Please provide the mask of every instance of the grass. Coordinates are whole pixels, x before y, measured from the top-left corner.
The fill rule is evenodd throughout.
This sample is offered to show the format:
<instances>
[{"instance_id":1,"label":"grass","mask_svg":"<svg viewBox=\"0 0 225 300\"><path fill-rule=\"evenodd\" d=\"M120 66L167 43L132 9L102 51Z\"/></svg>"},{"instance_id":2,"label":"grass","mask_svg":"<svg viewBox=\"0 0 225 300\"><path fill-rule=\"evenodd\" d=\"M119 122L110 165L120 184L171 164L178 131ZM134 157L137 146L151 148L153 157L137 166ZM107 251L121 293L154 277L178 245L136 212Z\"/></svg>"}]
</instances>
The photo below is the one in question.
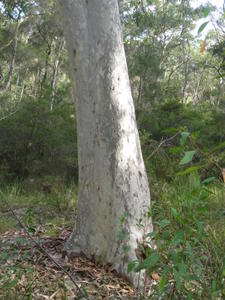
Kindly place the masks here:
<instances>
[{"instance_id":1,"label":"grass","mask_svg":"<svg viewBox=\"0 0 225 300\"><path fill-rule=\"evenodd\" d=\"M153 299L212 299L219 300L225 298L225 253L224 249L225 243L225 211L224 207L225 191L224 184L216 180L208 184L203 184L196 173L189 176L175 178L172 183L158 182L151 185L152 195L152 213L154 225L154 232L152 237L158 249L149 251L145 254L150 262L152 256L157 262L153 265L144 264L148 274L158 273L159 280L152 288L152 293L146 298ZM31 189L19 184L5 187L4 191L12 206L21 217L27 228L35 229L45 225L45 231L38 236L57 237L61 227L66 226L72 226L77 198L77 189L75 185L64 186L57 184L51 186L51 192L40 191L40 186ZM8 213L1 201L0 208L0 233L18 229L16 222ZM22 271L18 267L18 272Z\"/></svg>"},{"instance_id":2,"label":"grass","mask_svg":"<svg viewBox=\"0 0 225 300\"><path fill-rule=\"evenodd\" d=\"M63 281L53 273L55 271L48 267L43 278L37 268L32 269L32 264L37 265L38 255L32 248L30 241L25 236L21 236L20 228L16 221L8 210L3 201L0 201L0 232L2 239L0 239L0 275L0 299L33 299L34 290L36 285L42 290L46 290L49 295L65 287ZM26 184L16 184L5 186L3 191L12 208L32 234L34 234L36 240L43 238L58 238L60 232L63 228L72 227L74 220L77 197L77 187L73 184L65 186L57 183L51 186L51 190L46 192L40 189L40 185L30 187ZM54 280L48 280L54 275ZM5 266L1 269L1 264Z\"/></svg>"},{"instance_id":3,"label":"grass","mask_svg":"<svg viewBox=\"0 0 225 300\"><path fill-rule=\"evenodd\" d=\"M190 174L192 175L180 178L175 178L173 183L169 184L165 182L152 187L152 209L154 228L153 238L157 247L157 252L158 260L153 269L151 263L149 269L147 265L146 268L148 272L156 271L160 275L161 281L152 294L151 299L158 299L161 297L164 299L223 299L225 296L225 213L224 205L225 193L225 184L216 180L208 184L203 184L197 174ZM151 252L147 254L151 259L151 253Z\"/></svg>"},{"instance_id":4,"label":"grass","mask_svg":"<svg viewBox=\"0 0 225 300\"><path fill-rule=\"evenodd\" d=\"M25 190L22 184L16 184L11 186L7 186L3 191L10 204L16 213L21 218L25 225L29 226L46 224L47 223L58 225L67 224L72 224L77 200L77 187L73 184L66 186L55 185L50 192L39 191L38 189L28 190L30 189ZM8 211L4 203L1 200L0 205L0 213L1 217L0 222L0 232L16 229L18 228L17 223Z\"/></svg>"},{"instance_id":5,"label":"grass","mask_svg":"<svg viewBox=\"0 0 225 300\"><path fill-rule=\"evenodd\" d=\"M8 216L1 216L0 223L0 234L6 232L15 228L17 228L17 224L16 220L12 217Z\"/></svg>"}]
</instances>

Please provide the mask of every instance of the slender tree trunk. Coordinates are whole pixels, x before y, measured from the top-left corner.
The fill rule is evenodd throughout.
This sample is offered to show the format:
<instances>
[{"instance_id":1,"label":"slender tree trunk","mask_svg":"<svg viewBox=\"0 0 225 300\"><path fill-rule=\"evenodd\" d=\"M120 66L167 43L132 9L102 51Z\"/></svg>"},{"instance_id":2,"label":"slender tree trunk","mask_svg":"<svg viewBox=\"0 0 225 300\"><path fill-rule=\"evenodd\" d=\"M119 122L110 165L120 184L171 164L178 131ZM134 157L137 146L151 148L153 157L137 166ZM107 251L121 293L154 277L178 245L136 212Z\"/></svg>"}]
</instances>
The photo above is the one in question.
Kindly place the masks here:
<instances>
[{"instance_id":1,"label":"slender tree trunk","mask_svg":"<svg viewBox=\"0 0 225 300\"><path fill-rule=\"evenodd\" d=\"M58 70L60 59L61 54L64 46L64 40L60 43L59 48L56 57L53 69L53 77L51 87L52 85L51 102L50 107L50 111L54 110L53 109L54 104L55 100L55 95L57 79Z\"/></svg>"},{"instance_id":2,"label":"slender tree trunk","mask_svg":"<svg viewBox=\"0 0 225 300\"><path fill-rule=\"evenodd\" d=\"M15 89L14 98L15 100L17 98L17 94L20 77L20 75L19 72L17 77Z\"/></svg>"},{"instance_id":3,"label":"slender tree trunk","mask_svg":"<svg viewBox=\"0 0 225 300\"><path fill-rule=\"evenodd\" d=\"M34 96L35 98L37 97L38 87L39 89L40 74L40 68L38 65L37 70L35 77L33 90L34 92Z\"/></svg>"},{"instance_id":4,"label":"slender tree trunk","mask_svg":"<svg viewBox=\"0 0 225 300\"><path fill-rule=\"evenodd\" d=\"M27 76L28 70L28 68L27 68L24 75L23 83L21 89L19 100L20 103L22 100L25 88Z\"/></svg>"},{"instance_id":5,"label":"slender tree trunk","mask_svg":"<svg viewBox=\"0 0 225 300\"><path fill-rule=\"evenodd\" d=\"M73 91L77 106L79 177L79 196L77 216L73 232L66 246L68 251L76 255L83 253L89 257L94 257L102 262L110 262L122 274L126 275L136 286L138 279L136 273L127 274L127 267L129 262L137 259L135 251L143 240L145 233L152 230L151 220L147 217L150 204L150 196L148 182L141 151L134 110L122 37L117 0L107 0L103 1L95 0L88 1L78 0L60 0L66 38L70 59ZM142 219L143 227L136 224Z\"/></svg>"},{"instance_id":6,"label":"slender tree trunk","mask_svg":"<svg viewBox=\"0 0 225 300\"><path fill-rule=\"evenodd\" d=\"M51 53L51 44L48 44L47 47L46 54L45 63L45 67L44 74L41 84L41 89L42 89L45 83L48 76L48 68L49 60Z\"/></svg>"},{"instance_id":7,"label":"slender tree trunk","mask_svg":"<svg viewBox=\"0 0 225 300\"><path fill-rule=\"evenodd\" d=\"M14 41L13 53L11 63L9 68L8 79L5 88L5 92L6 92L10 89L12 81L13 74L15 66L16 57L17 51L18 42L19 30L20 22L18 21L16 25L16 27Z\"/></svg>"},{"instance_id":8,"label":"slender tree trunk","mask_svg":"<svg viewBox=\"0 0 225 300\"><path fill-rule=\"evenodd\" d=\"M184 66L184 81L182 91L182 101L184 102L186 99L186 90L188 85L189 73L190 57L190 48L189 43L187 43L189 48L188 49L187 57L185 58L183 59L185 59ZM184 43L183 48L184 53L185 53L185 49L186 45Z\"/></svg>"}]
</instances>

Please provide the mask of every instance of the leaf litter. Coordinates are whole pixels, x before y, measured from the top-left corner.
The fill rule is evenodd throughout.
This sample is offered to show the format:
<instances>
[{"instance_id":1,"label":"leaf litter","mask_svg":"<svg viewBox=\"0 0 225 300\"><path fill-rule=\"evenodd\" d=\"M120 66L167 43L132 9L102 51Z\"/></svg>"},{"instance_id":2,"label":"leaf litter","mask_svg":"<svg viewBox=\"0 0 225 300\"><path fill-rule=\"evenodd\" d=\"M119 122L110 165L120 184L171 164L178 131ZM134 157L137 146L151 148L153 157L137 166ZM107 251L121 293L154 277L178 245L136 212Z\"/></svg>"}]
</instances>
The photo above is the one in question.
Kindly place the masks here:
<instances>
[{"instance_id":1,"label":"leaf litter","mask_svg":"<svg viewBox=\"0 0 225 300\"><path fill-rule=\"evenodd\" d=\"M0 236L0 299L31 299L35 300L54 299L56 300L61 299L85 299L84 295L88 295L88 299L138 299L135 291L129 284L129 283L119 276L115 270L110 266L103 266L83 256L74 258L69 258L63 249L64 244L71 232L70 228L58 226L57 230L58 234L57 237L45 235L48 231L48 226L52 226L52 224L38 227L36 231L32 235L49 254L56 261L67 271L73 276L78 286L83 292L83 298L79 296L77 291L70 278L57 268L54 263L47 258L28 238L24 230L14 231L8 231Z\"/></svg>"}]
</instances>

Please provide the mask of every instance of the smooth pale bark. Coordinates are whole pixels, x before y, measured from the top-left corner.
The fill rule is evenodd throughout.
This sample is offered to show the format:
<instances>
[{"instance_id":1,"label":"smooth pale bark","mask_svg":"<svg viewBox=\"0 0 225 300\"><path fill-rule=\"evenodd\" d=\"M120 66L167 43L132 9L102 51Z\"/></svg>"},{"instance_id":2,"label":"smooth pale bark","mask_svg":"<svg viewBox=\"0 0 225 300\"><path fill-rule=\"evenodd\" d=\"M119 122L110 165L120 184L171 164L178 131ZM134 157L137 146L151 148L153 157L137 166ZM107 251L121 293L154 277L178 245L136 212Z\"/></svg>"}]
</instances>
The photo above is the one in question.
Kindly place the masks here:
<instances>
[{"instance_id":1,"label":"smooth pale bark","mask_svg":"<svg viewBox=\"0 0 225 300\"><path fill-rule=\"evenodd\" d=\"M7 82L5 88L5 92L6 92L10 89L12 81L14 69L15 69L16 53L17 55L18 39L19 33L20 21L18 21L16 25L16 27L14 41L13 53L11 63L9 69L8 77Z\"/></svg>"},{"instance_id":2,"label":"smooth pale bark","mask_svg":"<svg viewBox=\"0 0 225 300\"><path fill-rule=\"evenodd\" d=\"M32 89L34 92L34 96L35 98L37 97L38 87L39 89L40 75L40 68L38 65L35 77L33 89Z\"/></svg>"},{"instance_id":3,"label":"smooth pale bark","mask_svg":"<svg viewBox=\"0 0 225 300\"><path fill-rule=\"evenodd\" d=\"M67 244L67 250L74 254L83 253L89 257L93 257L102 262L110 262L122 274L126 275L136 286L138 276L133 273L127 274L127 267L129 262L137 259L135 251L138 247L138 243L143 241L144 234L152 230L151 220L147 217L150 204L150 196L147 178L142 156L136 123L134 107L131 92L121 30L117 0L93 0L89 1L79 0L60 0L62 14L65 33L70 59L73 91L76 102L78 137L79 183L79 195L77 217L73 232ZM144 227L136 225L140 220ZM126 246L130 247L129 251L125 251Z\"/></svg>"},{"instance_id":4,"label":"smooth pale bark","mask_svg":"<svg viewBox=\"0 0 225 300\"><path fill-rule=\"evenodd\" d=\"M18 98L17 97L17 94L18 88L20 77L20 73L18 73L16 83L14 95L14 99Z\"/></svg>"},{"instance_id":5,"label":"smooth pale bark","mask_svg":"<svg viewBox=\"0 0 225 300\"><path fill-rule=\"evenodd\" d=\"M28 67L25 71L24 77L20 93L19 102L23 101L22 100L25 88L27 77L28 69Z\"/></svg>"},{"instance_id":6,"label":"smooth pale bark","mask_svg":"<svg viewBox=\"0 0 225 300\"><path fill-rule=\"evenodd\" d=\"M47 41L46 57L45 60L45 66L43 78L41 84L41 89L42 89L45 83L48 76L48 73L49 61L52 50L52 46L51 42L49 42Z\"/></svg>"}]
</instances>

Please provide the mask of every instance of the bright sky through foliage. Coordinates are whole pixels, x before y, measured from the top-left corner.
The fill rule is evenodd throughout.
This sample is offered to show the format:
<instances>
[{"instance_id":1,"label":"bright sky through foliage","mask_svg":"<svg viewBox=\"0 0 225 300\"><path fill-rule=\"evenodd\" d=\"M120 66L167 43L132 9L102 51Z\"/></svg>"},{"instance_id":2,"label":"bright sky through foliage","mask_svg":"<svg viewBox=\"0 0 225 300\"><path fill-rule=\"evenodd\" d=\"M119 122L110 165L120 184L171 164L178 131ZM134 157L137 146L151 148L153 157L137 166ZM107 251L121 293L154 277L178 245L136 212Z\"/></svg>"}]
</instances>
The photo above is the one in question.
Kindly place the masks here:
<instances>
[{"instance_id":1,"label":"bright sky through foliage","mask_svg":"<svg viewBox=\"0 0 225 300\"><path fill-rule=\"evenodd\" d=\"M195 35L197 35L198 30L202 23L209 20L215 22L216 20L219 16L219 12L221 12L223 8L224 2L225 0L191 0L191 5L195 8L201 6L199 5L204 5L208 3L209 3L212 5L217 7L217 12L213 13L209 19L209 17L204 20L204 19L199 20L196 24L196 27L193 33ZM213 28L211 21L206 27L204 31L202 32L202 36L206 36L209 30Z\"/></svg>"},{"instance_id":2,"label":"bright sky through foliage","mask_svg":"<svg viewBox=\"0 0 225 300\"><path fill-rule=\"evenodd\" d=\"M209 3L218 7L218 8L222 8L223 6L223 4L224 0L209 0L211 1L203 0L192 0L191 2L193 7L197 7L201 5L201 4L205 4L209 2Z\"/></svg>"}]
</instances>

